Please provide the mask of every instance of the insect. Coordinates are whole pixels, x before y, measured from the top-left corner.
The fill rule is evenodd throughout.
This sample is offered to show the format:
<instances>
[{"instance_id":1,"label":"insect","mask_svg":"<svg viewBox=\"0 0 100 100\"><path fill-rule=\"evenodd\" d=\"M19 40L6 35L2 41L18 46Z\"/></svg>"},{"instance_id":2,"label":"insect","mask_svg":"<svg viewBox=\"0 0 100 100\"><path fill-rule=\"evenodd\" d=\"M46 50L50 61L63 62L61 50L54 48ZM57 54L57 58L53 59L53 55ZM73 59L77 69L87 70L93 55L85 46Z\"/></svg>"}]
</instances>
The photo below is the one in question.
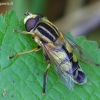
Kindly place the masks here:
<instances>
[{"instance_id":1,"label":"insect","mask_svg":"<svg viewBox=\"0 0 100 100\"><path fill-rule=\"evenodd\" d=\"M46 88L47 76L48 70L50 67L50 61L52 62L57 73L60 78L63 82L69 89L73 89L74 83L82 85L81 84L87 83L86 82L87 80L85 75L80 66L78 60L79 59L92 65L96 66L100 66L100 65L95 63L89 55L80 47L64 34L53 24L43 16L39 14L32 14L28 12L26 12L25 15L26 16L24 20L25 28L26 26L26 31L18 30L14 30L14 32L18 32L24 34L31 34L32 36L32 37L38 45L37 47L32 50L24 52L21 52L16 54L12 56L9 56L9 59L13 58L17 56L19 56L23 54L31 52L35 52L39 50L41 48L43 49L43 53L47 62L47 66L46 70L44 74L43 83L43 93L46 93Z\"/></svg>"}]
</instances>

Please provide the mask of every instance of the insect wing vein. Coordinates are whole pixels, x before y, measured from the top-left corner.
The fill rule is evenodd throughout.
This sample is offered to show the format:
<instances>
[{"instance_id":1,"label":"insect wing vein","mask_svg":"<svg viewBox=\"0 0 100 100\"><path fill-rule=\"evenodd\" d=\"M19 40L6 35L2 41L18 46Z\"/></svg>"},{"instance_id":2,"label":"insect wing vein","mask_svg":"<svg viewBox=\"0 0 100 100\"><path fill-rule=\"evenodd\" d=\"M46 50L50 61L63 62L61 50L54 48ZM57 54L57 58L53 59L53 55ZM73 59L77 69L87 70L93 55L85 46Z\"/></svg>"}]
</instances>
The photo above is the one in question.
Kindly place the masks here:
<instances>
[{"instance_id":1,"label":"insect wing vein","mask_svg":"<svg viewBox=\"0 0 100 100\"><path fill-rule=\"evenodd\" d=\"M48 44L46 43L44 46L45 49L44 49L52 62L56 71L58 75L62 81L69 89L73 90L74 83L73 80L73 74L71 64L68 58L66 56L63 60L62 58L63 58L61 54L63 53L63 50L62 49L54 48L50 48ZM66 53L65 55L67 55Z\"/></svg>"},{"instance_id":2,"label":"insect wing vein","mask_svg":"<svg viewBox=\"0 0 100 100\"><path fill-rule=\"evenodd\" d=\"M71 47L72 51L77 57L78 58L83 61L93 66L93 65L96 66L96 64L91 57L87 52L84 51L86 50L84 50L74 42L68 37L67 38L66 34L63 34L65 39L65 44L68 44L68 42Z\"/></svg>"}]
</instances>

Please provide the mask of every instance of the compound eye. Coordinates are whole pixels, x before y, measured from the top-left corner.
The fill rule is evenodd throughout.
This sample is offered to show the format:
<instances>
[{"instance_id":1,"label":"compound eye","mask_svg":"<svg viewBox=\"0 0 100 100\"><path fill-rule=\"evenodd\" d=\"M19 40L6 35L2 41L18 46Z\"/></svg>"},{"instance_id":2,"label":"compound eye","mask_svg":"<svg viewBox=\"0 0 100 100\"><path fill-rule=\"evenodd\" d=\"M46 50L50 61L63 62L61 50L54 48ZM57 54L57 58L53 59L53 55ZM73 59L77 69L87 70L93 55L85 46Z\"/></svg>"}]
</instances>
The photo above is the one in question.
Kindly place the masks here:
<instances>
[{"instance_id":1,"label":"compound eye","mask_svg":"<svg viewBox=\"0 0 100 100\"><path fill-rule=\"evenodd\" d=\"M33 18L31 18L27 20L25 26L27 31L30 32L35 26L37 22L37 20Z\"/></svg>"}]
</instances>

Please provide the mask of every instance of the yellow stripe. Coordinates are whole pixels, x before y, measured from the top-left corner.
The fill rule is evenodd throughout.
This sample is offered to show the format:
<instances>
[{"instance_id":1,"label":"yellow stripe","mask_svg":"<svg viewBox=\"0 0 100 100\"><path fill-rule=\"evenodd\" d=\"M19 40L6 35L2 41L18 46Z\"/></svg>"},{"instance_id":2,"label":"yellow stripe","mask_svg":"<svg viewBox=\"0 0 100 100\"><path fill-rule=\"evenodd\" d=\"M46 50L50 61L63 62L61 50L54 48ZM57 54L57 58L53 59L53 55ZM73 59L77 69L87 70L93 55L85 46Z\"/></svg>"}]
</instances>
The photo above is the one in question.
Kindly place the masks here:
<instances>
[{"instance_id":1,"label":"yellow stripe","mask_svg":"<svg viewBox=\"0 0 100 100\"><path fill-rule=\"evenodd\" d=\"M77 62L77 58L73 53L73 61L76 62Z\"/></svg>"},{"instance_id":2,"label":"yellow stripe","mask_svg":"<svg viewBox=\"0 0 100 100\"><path fill-rule=\"evenodd\" d=\"M68 42L66 42L66 48L70 54L71 52L72 54L72 48Z\"/></svg>"}]
</instances>

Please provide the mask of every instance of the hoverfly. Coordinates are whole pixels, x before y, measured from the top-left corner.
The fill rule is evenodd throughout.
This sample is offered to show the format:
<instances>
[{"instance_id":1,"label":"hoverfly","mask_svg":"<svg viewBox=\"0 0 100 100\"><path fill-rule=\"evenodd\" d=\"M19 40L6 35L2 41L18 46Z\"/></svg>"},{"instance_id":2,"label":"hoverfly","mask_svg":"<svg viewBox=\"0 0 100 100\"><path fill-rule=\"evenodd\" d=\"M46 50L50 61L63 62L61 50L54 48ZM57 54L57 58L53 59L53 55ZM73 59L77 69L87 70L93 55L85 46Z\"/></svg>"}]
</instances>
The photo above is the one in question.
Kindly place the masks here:
<instances>
[{"instance_id":1,"label":"hoverfly","mask_svg":"<svg viewBox=\"0 0 100 100\"><path fill-rule=\"evenodd\" d=\"M73 89L74 83L78 84L82 84L86 83L87 80L85 75L82 70L79 64L78 59L79 59L92 65L96 66L100 66L100 65L95 63L89 55L80 47L64 34L59 31L59 29L53 24L43 16L39 14L32 14L28 12L26 12L25 15L26 16L24 20L25 28L26 26L26 31L16 30L13 31L15 32L19 32L23 34L31 34L32 36L32 37L38 45L37 47L32 50L24 52L21 52L16 54L12 56L9 56L9 59L13 58L17 56L19 56L26 53L38 51L42 46L43 52L43 53L47 62L47 68L44 74L43 83L43 93L47 92L46 91L46 85L48 69L50 68L50 61L52 62L57 73L63 82L69 89Z\"/></svg>"}]
</instances>

